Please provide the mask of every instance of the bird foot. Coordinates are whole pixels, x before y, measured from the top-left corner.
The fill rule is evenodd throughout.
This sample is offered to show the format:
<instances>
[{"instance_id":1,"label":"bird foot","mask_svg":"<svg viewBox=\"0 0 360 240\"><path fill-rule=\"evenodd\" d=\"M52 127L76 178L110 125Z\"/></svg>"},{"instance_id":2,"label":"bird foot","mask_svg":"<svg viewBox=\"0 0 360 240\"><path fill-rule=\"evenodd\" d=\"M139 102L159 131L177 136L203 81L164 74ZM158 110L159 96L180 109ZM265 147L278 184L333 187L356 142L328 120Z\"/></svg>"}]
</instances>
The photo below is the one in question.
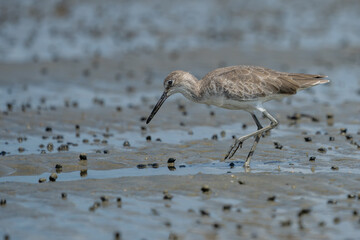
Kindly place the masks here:
<instances>
[{"instance_id":1,"label":"bird foot","mask_svg":"<svg viewBox=\"0 0 360 240\"><path fill-rule=\"evenodd\" d=\"M239 147L243 147L242 146L243 141L240 139L236 139L234 143L230 148L224 159L224 161L231 158L232 156L233 158L233 156L239 148Z\"/></svg>"}]
</instances>

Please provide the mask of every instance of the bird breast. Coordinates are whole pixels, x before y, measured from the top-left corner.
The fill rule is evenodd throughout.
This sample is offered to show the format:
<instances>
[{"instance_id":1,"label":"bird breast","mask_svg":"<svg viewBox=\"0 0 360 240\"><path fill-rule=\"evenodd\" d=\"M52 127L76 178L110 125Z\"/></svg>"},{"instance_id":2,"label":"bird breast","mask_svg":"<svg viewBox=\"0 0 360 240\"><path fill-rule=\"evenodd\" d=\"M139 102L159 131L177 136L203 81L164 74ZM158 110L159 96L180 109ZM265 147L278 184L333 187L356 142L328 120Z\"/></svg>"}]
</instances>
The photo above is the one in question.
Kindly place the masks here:
<instances>
[{"instance_id":1,"label":"bird breast","mask_svg":"<svg viewBox=\"0 0 360 240\"><path fill-rule=\"evenodd\" d=\"M255 109L257 104L260 102L256 101L250 101L252 100L246 101L241 101L228 98L226 96L212 95L205 98L207 100L200 102L202 103L219 107L232 110L240 110L251 111Z\"/></svg>"}]
</instances>

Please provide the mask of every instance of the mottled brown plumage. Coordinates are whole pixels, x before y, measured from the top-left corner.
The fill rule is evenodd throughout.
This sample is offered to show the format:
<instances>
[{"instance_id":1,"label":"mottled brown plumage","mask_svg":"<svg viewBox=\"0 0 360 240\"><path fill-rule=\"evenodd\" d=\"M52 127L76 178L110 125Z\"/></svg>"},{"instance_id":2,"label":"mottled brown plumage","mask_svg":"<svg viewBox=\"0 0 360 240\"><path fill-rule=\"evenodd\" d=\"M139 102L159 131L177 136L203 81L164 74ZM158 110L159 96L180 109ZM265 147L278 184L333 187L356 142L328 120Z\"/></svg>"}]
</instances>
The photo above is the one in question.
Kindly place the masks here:
<instances>
[{"instance_id":1,"label":"mottled brown plumage","mask_svg":"<svg viewBox=\"0 0 360 240\"><path fill-rule=\"evenodd\" d=\"M249 166L250 160L261 134L275 127L279 123L263 108L262 103L271 100L295 94L297 91L321 84L329 82L324 75L320 75L297 73L291 73L281 72L262 67L254 66L244 66L240 65L215 69L204 76L200 81L190 73L182 71L174 71L167 76L164 81L164 85L165 91L147 120L148 124L166 99L173 94L177 93L181 93L190 100L195 102L213 105L224 108L236 110L241 109L249 112L253 118L258 127L257 131L238 139L230 149L225 159L231 158L246 139L253 136L257 137L244 165ZM256 110L260 111L272 122L268 127L262 127L255 114Z\"/></svg>"},{"instance_id":2,"label":"mottled brown plumage","mask_svg":"<svg viewBox=\"0 0 360 240\"><path fill-rule=\"evenodd\" d=\"M252 66L232 66L230 67L220 68L213 71L204 76L202 80L202 91L204 92L208 91L207 87L213 85L210 83L215 82L217 87L216 92L226 91L228 97L239 100L251 100L268 97L272 95L290 95L294 94L299 90L321 83L329 82L323 79L327 76L320 75L290 73L280 72L262 67Z\"/></svg>"}]
</instances>

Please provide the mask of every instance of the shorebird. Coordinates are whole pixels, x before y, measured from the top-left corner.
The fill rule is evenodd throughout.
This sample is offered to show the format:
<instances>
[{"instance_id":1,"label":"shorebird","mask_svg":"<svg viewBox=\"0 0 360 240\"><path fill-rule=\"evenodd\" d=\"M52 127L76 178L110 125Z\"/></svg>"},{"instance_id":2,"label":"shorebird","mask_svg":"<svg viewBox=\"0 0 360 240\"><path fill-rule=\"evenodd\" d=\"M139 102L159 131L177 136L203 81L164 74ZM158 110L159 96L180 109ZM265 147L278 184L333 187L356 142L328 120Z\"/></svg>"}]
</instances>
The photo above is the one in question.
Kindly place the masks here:
<instances>
[{"instance_id":1,"label":"shorebird","mask_svg":"<svg viewBox=\"0 0 360 240\"><path fill-rule=\"evenodd\" d=\"M262 134L274 128L278 125L278 121L263 107L263 103L275 99L280 99L287 96L295 94L299 91L319 84L323 84L329 82L324 75L282 72L262 67L254 66L246 66L240 65L215 69L207 74L200 80L188 72L178 70L170 73L165 79L163 84L165 89L146 122L148 124L168 97L176 93L181 93L188 99L194 102L206 104L232 110L244 110L250 113L258 129L254 132L236 139L225 156L224 160L230 159L242 145L244 141L255 136L255 140L245 161L244 167L249 167L251 159ZM255 114L258 111L271 121L268 126L263 127Z\"/></svg>"}]
</instances>

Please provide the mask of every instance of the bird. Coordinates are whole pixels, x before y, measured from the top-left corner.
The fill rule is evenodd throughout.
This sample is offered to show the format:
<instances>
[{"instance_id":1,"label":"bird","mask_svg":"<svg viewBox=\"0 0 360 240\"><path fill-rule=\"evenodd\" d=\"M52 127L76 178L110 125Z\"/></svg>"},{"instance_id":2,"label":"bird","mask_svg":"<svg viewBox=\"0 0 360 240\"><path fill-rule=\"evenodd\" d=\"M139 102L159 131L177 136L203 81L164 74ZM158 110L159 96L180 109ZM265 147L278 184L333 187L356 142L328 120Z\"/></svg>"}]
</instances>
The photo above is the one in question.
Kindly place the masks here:
<instances>
[{"instance_id":1,"label":"bird","mask_svg":"<svg viewBox=\"0 0 360 240\"><path fill-rule=\"evenodd\" d=\"M233 157L236 152L242 145L244 141L252 137L256 138L245 160L244 167L249 168L251 159L262 134L276 127L280 123L264 108L263 103L275 99L280 99L297 93L298 91L329 82L327 76L318 74L292 73L278 71L263 67L258 66L239 65L219 68L218 68L206 74L203 78L199 80L191 73L180 70L173 71L163 81L164 91L147 119L146 123L149 124L167 98L176 93L180 93L191 101L204 104L211 105L231 110L243 110L250 113L257 127L256 131L236 139L226 154L223 160L228 160ZM269 125L263 127L255 114L260 113L270 121Z\"/></svg>"}]
</instances>

